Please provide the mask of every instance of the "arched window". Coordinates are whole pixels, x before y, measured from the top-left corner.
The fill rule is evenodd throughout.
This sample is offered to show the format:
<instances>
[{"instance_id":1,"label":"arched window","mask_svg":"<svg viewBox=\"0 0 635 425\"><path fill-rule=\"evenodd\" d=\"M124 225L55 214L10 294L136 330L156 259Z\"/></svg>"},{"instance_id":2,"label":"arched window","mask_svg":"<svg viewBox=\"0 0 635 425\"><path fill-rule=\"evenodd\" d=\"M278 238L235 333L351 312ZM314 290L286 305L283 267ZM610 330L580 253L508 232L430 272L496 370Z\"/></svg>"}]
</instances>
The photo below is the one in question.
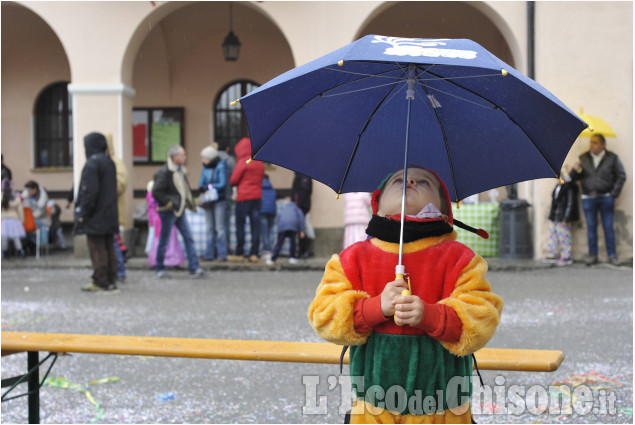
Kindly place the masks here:
<instances>
[{"instance_id":1,"label":"arched window","mask_svg":"<svg viewBox=\"0 0 635 425\"><path fill-rule=\"evenodd\" d=\"M70 96L67 89L69 82L57 82L46 87L39 95L35 104L35 118L34 122L35 134L35 167L65 167L72 166L73 157L72 134L72 116Z\"/></svg>"},{"instance_id":2,"label":"arched window","mask_svg":"<svg viewBox=\"0 0 635 425\"><path fill-rule=\"evenodd\" d=\"M215 103L214 116L214 139L222 148L228 146L233 147L240 138L248 136L247 123L244 114L240 105L229 106L231 102L245 95L260 86L257 83L246 80L232 82L223 88L217 98Z\"/></svg>"}]
</instances>

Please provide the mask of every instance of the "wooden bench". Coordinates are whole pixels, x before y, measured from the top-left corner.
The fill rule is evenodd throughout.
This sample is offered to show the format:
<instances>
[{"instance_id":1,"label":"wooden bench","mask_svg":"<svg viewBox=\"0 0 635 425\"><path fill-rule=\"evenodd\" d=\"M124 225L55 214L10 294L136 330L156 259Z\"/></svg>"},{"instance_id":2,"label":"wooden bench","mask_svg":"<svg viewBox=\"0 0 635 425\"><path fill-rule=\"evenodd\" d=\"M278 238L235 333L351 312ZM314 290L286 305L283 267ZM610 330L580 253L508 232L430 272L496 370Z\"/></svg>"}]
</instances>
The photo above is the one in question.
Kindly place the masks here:
<instances>
[{"instance_id":1,"label":"wooden bench","mask_svg":"<svg viewBox=\"0 0 635 425\"><path fill-rule=\"evenodd\" d=\"M310 363L339 364L342 346L326 343L296 342L252 340L230 340L107 335L35 333L25 332L1 332L1 346L2 356L27 351L28 373L20 377L3 380L2 386L16 385L28 379L29 411L29 423L39 423L39 352L107 354L194 358ZM474 353L480 370L524 371L533 372L551 372L557 370L564 358L562 351L552 350L505 349L485 348ZM344 363L348 363L348 354L344 359Z\"/></svg>"}]
</instances>

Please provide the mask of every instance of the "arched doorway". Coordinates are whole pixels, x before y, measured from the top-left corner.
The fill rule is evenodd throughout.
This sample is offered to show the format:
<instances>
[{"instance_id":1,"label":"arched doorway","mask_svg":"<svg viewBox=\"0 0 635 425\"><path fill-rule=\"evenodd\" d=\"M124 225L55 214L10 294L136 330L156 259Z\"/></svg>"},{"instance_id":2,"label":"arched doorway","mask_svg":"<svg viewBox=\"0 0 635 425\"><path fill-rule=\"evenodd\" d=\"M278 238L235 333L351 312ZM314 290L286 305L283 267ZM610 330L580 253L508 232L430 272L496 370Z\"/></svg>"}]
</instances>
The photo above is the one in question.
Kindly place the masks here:
<instances>
[{"instance_id":1,"label":"arched doorway","mask_svg":"<svg viewBox=\"0 0 635 425\"><path fill-rule=\"evenodd\" d=\"M360 38L369 34L373 34L420 38L467 38L475 41L509 64L514 66L514 56L510 48L510 44L495 23L478 8L466 2L452 2L427 1L423 2L409 2L387 3L379 7L368 19L360 29L356 38Z\"/></svg>"},{"instance_id":2,"label":"arched doorway","mask_svg":"<svg viewBox=\"0 0 635 425\"><path fill-rule=\"evenodd\" d=\"M134 49L135 44L139 46L136 54L127 53L122 72L125 77L127 67L131 66L132 86L137 93L133 101L133 108L183 108L183 143L190 156L188 168L192 177L197 179L201 169L197 154L216 137L215 109L218 98L225 88L238 81L247 81L256 86L295 66L289 44L276 24L256 4L233 2L233 32L240 39L241 51L237 61L225 61L221 46L229 30L229 2L191 2L176 6L172 3L158 6L156 11L143 21L130 44L130 49ZM155 167L136 166L135 171L136 187L145 187L145 182L152 178ZM147 31L149 20L152 30ZM170 12L166 13L164 7L168 7ZM126 62L130 57L133 64Z\"/></svg>"}]
</instances>

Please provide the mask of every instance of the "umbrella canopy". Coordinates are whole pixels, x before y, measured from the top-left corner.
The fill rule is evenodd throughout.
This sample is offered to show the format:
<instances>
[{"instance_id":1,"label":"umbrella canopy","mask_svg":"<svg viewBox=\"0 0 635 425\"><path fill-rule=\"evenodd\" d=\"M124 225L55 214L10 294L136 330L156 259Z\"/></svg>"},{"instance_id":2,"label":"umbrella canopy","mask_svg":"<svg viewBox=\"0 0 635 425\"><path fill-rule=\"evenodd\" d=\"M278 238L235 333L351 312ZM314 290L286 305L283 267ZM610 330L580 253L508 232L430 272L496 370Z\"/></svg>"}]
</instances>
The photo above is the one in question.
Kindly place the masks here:
<instances>
[{"instance_id":1,"label":"umbrella canopy","mask_svg":"<svg viewBox=\"0 0 635 425\"><path fill-rule=\"evenodd\" d=\"M435 170L447 185L453 201L496 187L536 178L556 177L571 145L587 125L546 89L517 71L471 40L417 39L369 35L320 58L282 74L240 99L248 122L252 146L252 158L277 164L307 175L329 186L338 193L372 191L388 173L403 167L406 148L408 162ZM409 78L412 102L406 101Z\"/></svg>"},{"instance_id":2,"label":"umbrella canopy","mask_svg":"<svg viewBox=\"0 0 635 425\"><path fill-rule=\"evenodd\" d=\"M583 114L582 111L577 115L590 126L584 130L580 133L579 137L590 137L596 134L601 134L606 137L616 137L616 133L614 131L605 121L600 118L593 116Z\"/></svg>"}]
</instances>

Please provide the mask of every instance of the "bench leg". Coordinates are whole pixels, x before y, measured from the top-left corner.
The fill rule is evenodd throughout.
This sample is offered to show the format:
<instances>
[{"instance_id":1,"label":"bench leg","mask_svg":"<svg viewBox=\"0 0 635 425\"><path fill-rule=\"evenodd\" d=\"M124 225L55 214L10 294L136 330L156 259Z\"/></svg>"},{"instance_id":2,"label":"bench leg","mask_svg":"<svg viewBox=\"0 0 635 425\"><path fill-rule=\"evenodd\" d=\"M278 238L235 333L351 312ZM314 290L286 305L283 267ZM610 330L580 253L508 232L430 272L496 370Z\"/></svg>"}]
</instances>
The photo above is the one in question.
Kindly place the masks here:
<instances>
[{"instance_id":1,"label":"bench leg","mask_svg":"<svg viewBox=\"0 0 635 425\"><path fill-rule=\"evenodd\" d=\"M37 351L33 352L29 351L27 354L27 364L28 362L27 370L32 371L28 378L28 418L30 424L40 424L39 406L40 402L39 397L39 354Z\"/></svg>"}]
</instances>

